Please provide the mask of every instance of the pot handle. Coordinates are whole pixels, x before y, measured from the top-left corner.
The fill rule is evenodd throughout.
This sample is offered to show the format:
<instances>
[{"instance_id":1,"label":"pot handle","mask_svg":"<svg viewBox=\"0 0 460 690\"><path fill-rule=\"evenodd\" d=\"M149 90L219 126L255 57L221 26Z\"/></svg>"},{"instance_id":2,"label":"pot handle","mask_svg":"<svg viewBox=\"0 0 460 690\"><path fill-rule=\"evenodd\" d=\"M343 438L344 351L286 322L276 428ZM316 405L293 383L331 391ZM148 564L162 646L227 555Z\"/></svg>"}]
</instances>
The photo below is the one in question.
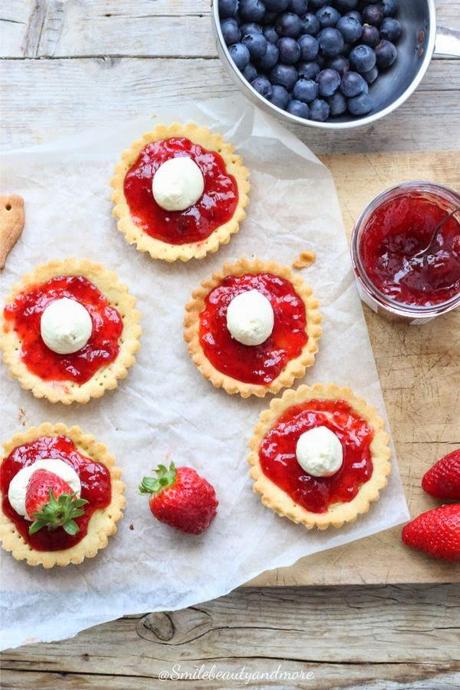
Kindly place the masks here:
<instances>
[{"instance_id":1,"label":"pot handle","mask_svg":"<svg viewBox=\"0 0 460 690\"><path fill-rule=\"evenodd\" d=\"M460 31L443 27L437 27L435 49L434 56L443 56L460 57Z\"/></svg>"}]
</instances>

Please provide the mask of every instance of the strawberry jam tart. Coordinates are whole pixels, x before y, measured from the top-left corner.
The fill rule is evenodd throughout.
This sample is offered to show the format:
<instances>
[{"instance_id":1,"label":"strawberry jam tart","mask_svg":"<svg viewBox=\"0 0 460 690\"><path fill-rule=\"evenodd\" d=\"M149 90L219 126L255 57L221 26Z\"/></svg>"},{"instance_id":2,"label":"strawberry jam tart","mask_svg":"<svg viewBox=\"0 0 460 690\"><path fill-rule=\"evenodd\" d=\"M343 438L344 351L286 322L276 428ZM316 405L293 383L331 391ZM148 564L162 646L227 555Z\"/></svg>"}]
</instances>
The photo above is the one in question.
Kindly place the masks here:
<instances>
[{"instance_id":1,"label":"strawberry jam tart","mask_svg":"<svg viewBox=\"0 0 460 690\"><path fill-rule=\"evenodd\" d=\"M347 388L317 384L312 387L302 386L296 391L288 389L281 398L273 400L269 408L261 414L250 443L249 463L255 491L260 494L263 503L280 515L309 528L325 529L330 526L340 527L368 511L371 503L378 499L380 492L387 483L391 468L389 438L384 429L384 423L373 408Z\"/></svg>"},{"instance_id":2,"label":"strawberry jam tart","mask_svg":"<svg viewBox=\"0 0 460 690\"><path fill-rule=\"evenodd\" d=\"M112 180L114 215L118 220L118 227L130 244L135 244L138 250L148 252L152 258L170 261L203 258L207 253L217 251L220 245L229 242L232 234L238 231L240 222L245 216L249 189L248 172L231 145L225 142L221 136L197 125L175 123L168 126L160 125L137 141L123 153Z\"/></svg>"},{"instance_id":3,"label":"strawberry jam tart","mask_svg":"<svg viewBox=\"0 0 460 690\"><path fill-rule=\"evenodd\" d=\"M403 317L410 321L421 322L448 311L460 305L460 195L446 188L426 183L408 183L384 192L366 209L356 226L352 243L352 253L361 296L373 309L388 315Z\"/></svg>"},{"instance_id":4,"label":"strawberry jam tart","mask_svg":"<svg viewBox=\"0 0 460 690\"><path fill-rule=\"evenodd\" d=\"M125 504L124 489L120 471L104 445L99 443L91 436L85 434L77 427L68 428L62 424L53 425L46 423L16 436L4 446L4 455L0 464L0 489L1 493L0 540L4 549L11 552L17 560L26 560L29 565L41 565L46 568L80 563L86 558L92 557L108 544L108 537L116 532L116 523L122 516L122 510Z\"/></svg>"},{"instance_id":5,"label":"strawberry jam tart","mask_svg":"<svg viewBox=\"0 0 460 690\"><path fill-rule=\"evenodd\" d=\"M139 314L135 307L135 300L124 285L120 284L115 274L98 265L85 260L67 259L40 266L24 277L11 293L4 308L0 342L6 364L24 388L31 390L36 397L44 397L53 402L87 402L90 398L102 396L105 390L116 388L119 379L125 378L129 367L134 363L140 336Z\"/></svg>"},{"instance_id":6,"label":"strawberry jam tart","mask_svg":"<svg viewBox=\"0 0 460 690\"><path fill-rule=\"evenodd\" d=\"M194 292L185 312L184 335L191 357L202 374L217 388L223 388L229 394L239 393L243 397L256 396L261 397L291 385L295 379L303 376L307 368L313 365L321 332L321 321L317 300L313 297L312 290L289 268L272 261L243 259L233 264L225 264L222 270L203 282Z\"/></svg>"}]
</instances>

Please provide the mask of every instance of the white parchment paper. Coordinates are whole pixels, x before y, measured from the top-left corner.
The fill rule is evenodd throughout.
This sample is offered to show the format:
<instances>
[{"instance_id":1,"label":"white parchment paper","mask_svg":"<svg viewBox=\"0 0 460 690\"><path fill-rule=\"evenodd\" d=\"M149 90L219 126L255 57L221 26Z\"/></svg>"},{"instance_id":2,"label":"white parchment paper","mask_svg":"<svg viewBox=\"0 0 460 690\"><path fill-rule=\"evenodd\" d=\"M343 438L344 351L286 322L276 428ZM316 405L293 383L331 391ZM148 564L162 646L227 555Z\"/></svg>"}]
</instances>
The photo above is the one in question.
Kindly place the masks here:
<instances>
[{"instance_id":1,"label":"white parchment paper","mask_svg":"<svg viewBox=\"0 0 460 690\"><path fill-rule=\"evenodd\" d=\"M4 191L23 195L26 205L26 228L0 276L0 297L3 301L12 284L38 263L66 256L87 257L114 269L137 297L143 316L143 339L137 363L116 391L84 406L54 406L24 393L2 365L0 375L2 419L1 434L6 441L22 424L33 425L44 421L76 423L108 445L122 469L127 487L127 508L117 534L96 558L74 566L47 571L26 565L1 552L1 580L2 648L68 637L87 627L128 614L181 608L223 595L266 569L292 564L301 557L370 535L405 521L408 513L395 461L391 480L380 501L357 523L343 529L324 532L307 531L265 509L252 491L246 462L247 444L257 417L268 401L235 398L215 389L194 369L182 338L183 307L195 285L226 261L249 254L290 264L302 249L315 249L318 262L304 273L321 303L324 331L316 364L304 381L346 383L375 404L385 414L379 381L358 296L355 291L348 250L334 185L329 172L295 136L242 100L233 99L183 105L179 110L158 112L152 117L89 132L35 147L10 152L3 155ZM121 151L156 122L189 119L216 129L237 146L251 172L251 201L247 220L229 245L205 260L171 265L155 262L126 244L112 220L108 181ZM151 518L145 497L136 493L140 478L169 456L179 465L188 463L204 473L216 488L220 501L218 515L208 532L198 538L179 534Z\"/></svg>"}]
</instances>

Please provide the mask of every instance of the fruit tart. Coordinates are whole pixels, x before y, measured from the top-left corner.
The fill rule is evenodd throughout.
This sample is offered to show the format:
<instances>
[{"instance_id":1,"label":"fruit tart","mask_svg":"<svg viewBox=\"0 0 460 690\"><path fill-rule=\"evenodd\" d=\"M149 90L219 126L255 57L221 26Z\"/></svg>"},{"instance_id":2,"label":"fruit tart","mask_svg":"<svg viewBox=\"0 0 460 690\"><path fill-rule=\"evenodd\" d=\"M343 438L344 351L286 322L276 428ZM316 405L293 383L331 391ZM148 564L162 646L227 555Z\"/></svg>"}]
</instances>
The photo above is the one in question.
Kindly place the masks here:
<instances>
[{"instance_id":1,"label":"fruit tart","mask_svg":"<svg viewBox=\"0 0 460 690\"><path fill-rule=\"evenodd\" d=\"M116 389L119 380L125 377L140 345L140 318L135 299L119 281L115 273L87 260L66 259L42 265L23 277L21 282L13 288L3 312L3 321L0 334L0 344L6 364L24 389L30 390L36 397L69 404L73 402L86 403L90 398L101 397L107 389Z\"/></svg>"},{"instance_id":2,"label":"fruit tart","mask_svg":"<svg viewBox=\"0 0 460 690\"><path fill-rule=\"evenodd\" d=\"M161 124L135 142L123 153L111 183L113 189L114 215L118 220L118 228L130 244L135 244L139 251L148 252L152 258L172 262L176 260L187 261L193 258L203 258L207 253L217 251L220 245L228 243L232 234L238 231L240 221L244 220L249 190L248 171L231 145L218 134L198 125L173 123L167 126Z\"/></svg>"},{"instance_id":3,"label":"fruit tart","mask_svg":"<svg viewBox=\"0 0 460 690\"><path fill-rule=\"evenodd\" d=\"M295 379L303 376L307 368L313 365L321 332L321 321L317 301L304 281L289 268L273 261L249 260L244 258L233 264L225 264L222 269L203 282L193 293L191 301L187 304L184 322L184 335L191 356L198 369L216 388L222 388L229 394L239 393L243 397L255 396L262 397L269 393L277 393L281 388L291 386Z\"/></svg>"},{"instance_id":4,"label":"fruit tart","mask_svg":"<svg viewBox=\"0 0 460 690\"><path fill-rule=\"evenodd\" d=\"M62 424L45 423L39 426L17 434L4 445L4 453L0 463L0 488L2 501L0 516L0 543L18 560L26 560L29 565L41 565L46 568L80 563L86 558L94 557L99 550L107 546L108 538L117 531L116 523L120 520L125 503L124 484L121 479L121 472L105 446L76 426L69 428Z\"/></svg>"},{"instance_id":5,"label":"fruit tart","mask_svg":"<svg viewBox=\"0 0 460 690\"><path fill-rule=\"evenodd\" d=\"M282 397L272 400L270 407L261 414L250 443L249 463L255 491L261 495L262 503L280 515L309 528L325 529L330 526L339 527L354 520L369 509L370 503L377 500L382 489L386 486L391 469L389 439L384 429L384 423L374 408L347 388L317 384L311 387L304 385L297 390L286 390Z\"/></svg>"}]
</instances>

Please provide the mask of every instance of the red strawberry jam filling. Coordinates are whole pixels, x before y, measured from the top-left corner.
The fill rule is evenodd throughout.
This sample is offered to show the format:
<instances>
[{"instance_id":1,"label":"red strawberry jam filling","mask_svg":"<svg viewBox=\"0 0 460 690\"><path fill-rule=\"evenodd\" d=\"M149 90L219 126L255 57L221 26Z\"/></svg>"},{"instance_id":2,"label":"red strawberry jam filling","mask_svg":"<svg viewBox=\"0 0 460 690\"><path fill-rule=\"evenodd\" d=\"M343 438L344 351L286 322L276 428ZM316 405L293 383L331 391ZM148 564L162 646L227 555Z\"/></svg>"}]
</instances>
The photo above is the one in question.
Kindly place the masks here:
<instances>
[{"instance_id":1,"label":"red strawberry jam filling","mask_svg":"<svg viewBox=\"0 0 460 690\"><path fill-rule=\"evenodd\" d=\"M255 384L269 384L276 379L290 361L300 355L308 339L306 332L306 309L302 298L298 295L290 281L269 273L261 273L236 276L226 276L220 285L213 289L206 298L205 307L201 313L199 334L201 346L207 358L217 370L239 381ZM227 327L226 319L227 309L232 299L241 293L253 289L258 290L270 301L274 312L274 329L268 339L260 345L252 346L243 345L232 337Z\"/></svg>"},{"instance_id":2,"label":"red strawberry jam filling","mask_svg":"<svg viewBox=\"0 0 460 690\"><path fill-rule=\"evenodd\" d=\"M12 521L23 538L34 549L40 551L53 551L70 548L80 542L87 533L90 518L96 510L105 508L111 503L111 480L110 473L106 466L91 459L78 452L72 440L65 436L49 437L44 436L14 449L0 466L0 486L2 493L2 511ZM80 529L74 537L66 533L62 527L51 530L45 527L34 534L29 535L29 528L32 523L21 516L13 509L8 499L8 491L11 480L23 468L32 464L37 460L46 458L62 460L71 466L79 476L81 484L81 497L89 502L84 506L84 515L74 519Z\"/></svg>"},{"instance_id":3,"label":"red strawberry jam filling","mask_svg":"<svg viewBox=\"0 0 460 690\"><path fill-rule=\"evenodd\" d=\"M82 384L89 380L98 370L114 361L119 353L119 341L123 328L123 321L117 309L110 305L107 299L93 283L83 276L57 276L42 284L31 287L19 294L13 302L5 307L4 313L6 328L13 327L21 343L21 358L31 372L42 379L49 381L70 381ZM80 350L72 354L61 355L54 352L47 347L41 338L40 329L41 316L47 306L53 301L64 297L77 300L88 310L92 321L92 334L87 344Z\"/></svg>"},{"instance_id":4,"label":"red strawberry jam filling","mask_svg":"<svg viewBox=\"0 0 460 690\"><path fill-rule=\"evenodd\" d=\"M133 222L150 236L164 242L176 245L203 241L215 230L232 218L238 203L238 188L235 178L226 172L225 162L219 153L208 150L184 137L175 137L148 144L140 153L137 159L126 174L124 182L124 194ZM204 178L204 192L200 199L193 205L182 211L166 211L157 204L152 193L152 180L159 167L170 158L188 156L199 166Z\"/></svg>"},{"instance_id":5,"label":"red strawberry jam filling","mask_svg":"<svg viewBox=\"0 0 460 690\"><path fill-rule=\"evenodd\" d=\"M326 512L331 504L351 501L357 494L362 484L369 480L373 471L373 467L370 447L374 434L368 423L357 414L347 402L340 400L313 400L289 408L278 420L264 438L259 450L260 465L265 475L297 503L309 511L317 513ZM311 429L323 425L338 436L343 448L343 464L339 471L331 477L315 477L306 473L298 463L296 457L296 446L300 435Z\"/></svg>"},{"instance_id":6,"label":"red strawberry jam filling","mask_svg":"<svg viewBox=\"0 0 460 690\"><path fill-rule=\"evenodd\" d=\"M409 305L432 306L445 302L460 294L460 216L453 216L440 227L436 241L428 253L417 257L416 255L426 249L437 226L450 212L441 206L435 196L415 192L398 196L385 202L373 212L363 230L359 249L363 266L368 277L378 290L398 302Z\"/></svg>"}]
</instances>

